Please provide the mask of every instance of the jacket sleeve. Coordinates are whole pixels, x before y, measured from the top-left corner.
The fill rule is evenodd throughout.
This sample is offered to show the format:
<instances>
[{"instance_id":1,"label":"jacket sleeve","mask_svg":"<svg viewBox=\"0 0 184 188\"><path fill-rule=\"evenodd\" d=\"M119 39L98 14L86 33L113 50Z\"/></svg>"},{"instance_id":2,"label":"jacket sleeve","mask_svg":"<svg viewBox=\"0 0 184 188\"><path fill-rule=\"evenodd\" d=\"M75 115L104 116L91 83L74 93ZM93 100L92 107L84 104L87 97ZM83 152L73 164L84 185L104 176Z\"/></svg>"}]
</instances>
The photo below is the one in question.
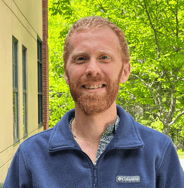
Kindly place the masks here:
<instances>
[{"instance_id":1,"label":"jacket sleeve","mask_svg":"<svg viewBox=\"0 0 184 188\"><path fill-rule=\"evenodd\" d=\"M181 166L176 150L173 143L171 142L166 149L164 155L163 153L162 159L159 166L158 165L157 172L156 187L159 188L184 188L184 172Z\"/></svg>"},{"instance_id":2,"label":"jacket sleeve","mask_svg":"<svg viewBox=\"0 0 184 188\"><path fill-rule=\"evenodd\" d=\"M19 147L15 154L13 159L12 161L6 177L5 181L3 185L3 188L31 188L31 179L28 170L27 170L25 162L22 151L21 152L21 147Z\"/></svg>"}]
</instances>

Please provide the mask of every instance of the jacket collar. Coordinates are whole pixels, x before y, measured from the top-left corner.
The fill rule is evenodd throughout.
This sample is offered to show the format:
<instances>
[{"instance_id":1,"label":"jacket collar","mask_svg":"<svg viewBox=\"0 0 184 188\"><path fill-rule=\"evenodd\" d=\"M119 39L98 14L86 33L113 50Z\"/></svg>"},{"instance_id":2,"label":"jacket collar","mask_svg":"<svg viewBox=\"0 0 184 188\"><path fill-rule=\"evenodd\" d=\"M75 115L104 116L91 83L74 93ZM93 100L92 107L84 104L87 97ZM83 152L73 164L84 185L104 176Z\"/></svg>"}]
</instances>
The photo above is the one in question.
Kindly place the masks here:
<instances>
[{"instance_id":1,"label":"jacket collar","mask_svg":"<svg viewBox=\"0 0 184 188\"><path fill-rule=\"evenodd\" d=\"M120 120L119 125L114 138L114 147L119 148L128 149L139 148L144 146L144 143L141 137L138 129L137 124L131 115L124 111L124 109L117 105L117 113L120 118Z\"/></svg>"},{"instance_id":2,"label":"jacket collar","mask_svg":"<svg viewBox=\"0 0 184 188\"><path fill-rule=\"evenodd\" d=\"M114 139L113 139L108 148L109 149L119 149L128 149L139 148L144 146L144 144L139 133L139 131L133 118L127 113L119 106L117 104L117 112L120 119L119 125L117 130L116 131ZM68 111L62 118L55 126L52 131L49 140L49 151L56 151L64 149L80 149L79 145L76 142L73 137L73 135L69 127L69 123L71 118L74 117L75 113L75 109L71 109L73 110Z\"/></svg>"}]
</instances>

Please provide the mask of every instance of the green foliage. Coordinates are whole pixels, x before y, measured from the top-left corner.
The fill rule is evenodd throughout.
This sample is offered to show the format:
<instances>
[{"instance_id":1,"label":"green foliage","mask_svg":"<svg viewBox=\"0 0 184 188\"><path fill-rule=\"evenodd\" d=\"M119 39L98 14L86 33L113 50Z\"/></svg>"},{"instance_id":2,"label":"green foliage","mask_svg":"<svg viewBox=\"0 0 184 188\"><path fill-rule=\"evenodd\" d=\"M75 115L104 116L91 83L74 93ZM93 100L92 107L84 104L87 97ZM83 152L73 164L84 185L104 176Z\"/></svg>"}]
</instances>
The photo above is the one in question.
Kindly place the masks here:
<instances>
[{"instance_id":1,"label":"green foliage","mask_svg":"<svg viewBox=\"0 0 184 188\"><path fill-rule=\"evenodd\" d=\"M105 1L99 0L49 0L49 54L50 64L49 68L50 72L50 126L53 126L63 115L67 110L73 108L74 104L70 96L69 88L65 86L62 54L63 48L64 40L69 29L75 21L83 17L94 15L98 16L102 16L109 19L123 29L129 46L131 60L130 61L132 67L130 79L124 84L120 84L120 89L117 100L117 104L119 104L137 120L145 125L156 129L162 131L173 139L177 138L181 139L184 138L184 130L182 122L184 109L184 44L184 0L156 0L137 0L133 1L125 0L114 1L110 0Z\"/></svg>"},{"instance_id":2,"label":"green foliage","mask_svg":"<svg viewBox=\"0 0 184 188\"><path fill-rule=\"evenodd\" d=\"M152 122L150 127L158 131L162 132L163 130L163 123L157 118L156 117L156 121Z\"/></svg>"},{"instance_id":3,"label":"green foliage","mask_svg":"<svg viewBox=\"0 0 184 188\"><path fill-rule=\"evenodd\" d=\"M52 127L56 124L67 111L72 109L73 107L74 109L74 103L72 98L70 94L69 87L67 86L63 77L59 78L59 76L57 80L57 78L55 79L52 78L50 81L50 86L51 84L49 96L50 96L49 106L50 114L50 119L49 126Z\"/></svg>"},{"instance_id":4,"label":"green foliage","mask_svg":"<svg viewBox=\"0 0 184 188\"><path fill-rule=\"evenodd\" d=\"M0 188L4 187L3 186L3 183L0 183Z\"/></svg>"},{"instance_id":5,"label":"green foliage","mask_svg":"<svg viewBox=\"0 0 184 188\"><path fill-rule=\"evenodd\" d=\"M177 151L178 155L180 159L184 159L184 150L181 149Z\"/></svg>"}]
</instances>

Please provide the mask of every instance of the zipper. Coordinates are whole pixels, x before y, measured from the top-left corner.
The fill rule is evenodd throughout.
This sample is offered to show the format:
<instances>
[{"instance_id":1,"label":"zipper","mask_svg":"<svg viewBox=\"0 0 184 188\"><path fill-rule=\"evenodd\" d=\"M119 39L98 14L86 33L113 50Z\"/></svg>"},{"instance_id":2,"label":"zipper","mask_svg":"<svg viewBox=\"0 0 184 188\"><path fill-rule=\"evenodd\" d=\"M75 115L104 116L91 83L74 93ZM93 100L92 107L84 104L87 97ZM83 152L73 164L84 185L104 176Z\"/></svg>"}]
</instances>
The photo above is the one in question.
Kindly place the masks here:
<instances>
[{"instance_id":1,"label":"zipper","mask_svg":"<svg viewBox=\"0 0 184 188\"><path fill-rule=\"evenodd\" d=\"M97 168L98 167L94 166L93 173L93 179L94 181L93 188L97 188L97 179L98 181L97 176Z\"/></svg>"},{"instance_id":2,"label":"zipper","mask_svg":"<svg viewBox=\"0 0 184 188\"><path fill-rule=\"evenodd\" d=\"M98 177L97 174L97 165L100 161L101 157L108 153L109 151L121 149L122 150L129 149L137 149L143 147L141 146L133 146L135 147L126 148L122 148L124 147L120 148L120 147L111 149L109 150L104 151L97 161L96 165L94 165L92 161L87 154L80 149L78 148L69 147L61 148L57 148L53 150L50 150L48 151L53 153L54 152L61 151L66 149L67 151L67 149L76 150L83 154L87 159L88 163L89 162L92 173L92 188L97 188Z\"/></svg>"},{"instance_id":3,"label":"zipper","mask_svg":"<svg viewBox=\"0 0 184 188\"><path fill-rule=\"evenodd\" d=\"M76 150L83 154L87 159L88 163L89 162L92 174L92 188L97 188L97 169L96 165L94 165L92 161L87 154L80 149L75 148L71 147L67 147L65 148L57 148L53 150L49 150L49 152L53 153L54 152L61 151L66 149L67 151L67 149Z\"/></svg>"}]
</instances>

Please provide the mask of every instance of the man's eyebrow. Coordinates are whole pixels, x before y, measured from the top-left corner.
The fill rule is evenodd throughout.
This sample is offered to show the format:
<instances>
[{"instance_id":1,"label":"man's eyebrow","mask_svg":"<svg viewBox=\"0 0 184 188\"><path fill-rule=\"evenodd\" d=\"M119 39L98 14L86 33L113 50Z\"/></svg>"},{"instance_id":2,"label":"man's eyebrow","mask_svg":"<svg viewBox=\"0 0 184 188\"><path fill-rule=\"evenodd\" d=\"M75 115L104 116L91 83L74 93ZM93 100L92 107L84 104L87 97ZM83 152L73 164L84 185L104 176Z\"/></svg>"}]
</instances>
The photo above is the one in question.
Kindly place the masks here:
<instances>
[{"instance_id":1,"label":"man's eyebrow","mask_svg":"<svg viewBox=\"0 0 184 188\"><path fill-rule=\"evenodd\" d=\"M77 52L73 52L71 55L72 59L78 56L82 56L89 55L91 54L87 51L79 51ZM114 53L109 50L100 50L95 53L98 55L103 55L101 54L105 55L106 54L110 56L114 57Z\"/></svg>"},{"instance_id":2,"label":"man's eyebrow","mask_svg":"<svg viewBox=\"0 0 184 188\"><path fill-rule=\"evenodd\" d=\"M72 58L75 58L77 56L84 55L88 55L90 53L82 51L80 52L73 52L71 55Z\"/></svg>"},{"instance_id":3,"label":"man's eyebrow","mask_svg":"<svg viewBox=\"0 0 184 188\"><path fill-rule=\"evenodd\" d=\"M98 53L107 54L111 56L115 56L114 55L111 51L107 50L99 50Z\"/></svg>"}]
</instances>

